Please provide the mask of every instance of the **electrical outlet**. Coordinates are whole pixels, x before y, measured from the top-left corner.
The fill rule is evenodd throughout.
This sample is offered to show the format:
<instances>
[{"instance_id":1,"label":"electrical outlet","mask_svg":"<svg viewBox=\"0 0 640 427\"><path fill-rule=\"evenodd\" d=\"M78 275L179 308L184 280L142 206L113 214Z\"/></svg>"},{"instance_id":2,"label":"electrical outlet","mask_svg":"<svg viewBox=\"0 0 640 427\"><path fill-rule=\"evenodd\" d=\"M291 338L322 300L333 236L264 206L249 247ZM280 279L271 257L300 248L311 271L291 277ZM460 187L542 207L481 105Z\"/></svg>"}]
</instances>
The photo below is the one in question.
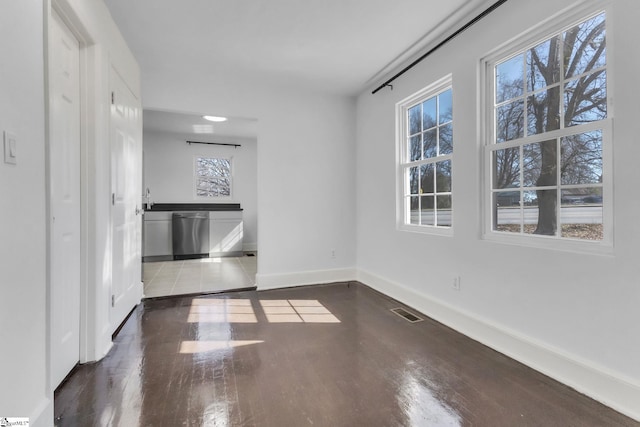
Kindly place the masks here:
<instances>
[{"instance_id":1,"label":"electrical outlet","mask_svg":"<svg viewBox=\"0 0 640 427\"><path fill-rule=\"evenodd\" d=\"M453 280L453 282L452 286L454 290L459 291L461 290L461 280L460 276L455 276Z\"/></svg>"},{"instance_id":2,"label":"electrical outlet","mask_svg":"<svg viewBox=\"0 0 640 427\"><path fill-rule=\"evenodd\" d=\"M332 259L335 259L336 257L336 253L335 249L331 249L330 254L332 255L330 255Z\"/></svg>"}]
</instances>

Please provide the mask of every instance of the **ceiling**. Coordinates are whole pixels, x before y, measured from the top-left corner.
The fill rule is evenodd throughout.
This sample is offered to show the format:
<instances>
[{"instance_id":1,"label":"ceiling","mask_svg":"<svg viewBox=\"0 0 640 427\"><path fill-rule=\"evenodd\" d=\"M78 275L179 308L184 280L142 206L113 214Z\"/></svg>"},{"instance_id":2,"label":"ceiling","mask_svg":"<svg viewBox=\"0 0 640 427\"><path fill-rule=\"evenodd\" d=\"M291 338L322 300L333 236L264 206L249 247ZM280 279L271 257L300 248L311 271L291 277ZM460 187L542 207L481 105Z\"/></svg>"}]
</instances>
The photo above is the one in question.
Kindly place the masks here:
<instances>
[{"instance_id":1,"label":"ceiling","mask_svg":"<svg viewBox=\"0 0 640 427\"><path fill-rule=\"evenodd\" d=\"M140 66L144 85L145 74L160 73L170 79L177 67L197 68L218 81L241 77L260 81L267 85L286 85L350 96L356 95L373 84L380 84L389 73L403 62L414 58L446 33L459 26L494 2L487 0L262 0L104 0ZM212 125L197 115L145 110L143 123L146 131L166 131L184 133L201 125ZM256 121L232 118L224 124L213 124L216 135L255 137Z\"/></svg>"},{"instance_id":2,"label":"ceiling","mask_svg":"<svg viewBox=\"0 0 640 427\"><path fill-rule=\"evenodd\" d=\"M203 119L201 114L189 113L182 113L145 109L143 112L143 124L145 132L155 132L168 133L183 136L188 135L192 135L206 141L214 142L219 139L231 137L236 140L241 139L257 139L257 120L248 118L230 117L224 122L213 122Z\"/></svg>"},{"instance_id":3,"label":"ceiling","mask_svg":"<svg viewBox=\"0 0 640 427\"><path fill-rule=\"evenodd\" d=\"M171 67L198 67L212 76L222 79L226 76L260 76L261 81L270 84L295 84L346 95L356 95L368 85L374 84L401 62L414 56L444 33L492 3L487 0L262 0L104 0L141 67L143 80L146 70L171 72Z\"/></svg>"}]
</instances>

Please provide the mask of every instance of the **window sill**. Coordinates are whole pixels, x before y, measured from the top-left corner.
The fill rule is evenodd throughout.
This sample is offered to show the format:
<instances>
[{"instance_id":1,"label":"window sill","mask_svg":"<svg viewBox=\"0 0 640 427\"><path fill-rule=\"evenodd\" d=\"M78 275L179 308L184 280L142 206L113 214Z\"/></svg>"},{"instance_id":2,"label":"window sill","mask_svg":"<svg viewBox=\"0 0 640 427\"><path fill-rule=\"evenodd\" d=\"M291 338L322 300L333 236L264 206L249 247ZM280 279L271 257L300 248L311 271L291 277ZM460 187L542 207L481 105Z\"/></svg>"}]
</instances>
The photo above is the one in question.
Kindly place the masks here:
<instances>
[{"instance_id":1,"label":"window sill","mask_svg":"<svg viewBox=\"0 0 640 427\"><path fill-rule=\"evenodd\" d=\"M608 256L612 256L614 251L613 244L607 241L592 241L569 239L564 239L535 235L521 235L494 231L483 234L483 240L501 244L535 248L558 251Z\"/></svg>"},{"instance_id":2,"label":"window sill","mask_svg":"<svg viewBox=\"0 0 640 427\"><path fill-rule=\"evenodd\" d=\"M412 232L416 233L432 235L442 236L446 236L453 237L453 227L422 226L403 224L399 224L397 228L400 231Z\"/></svg>"}]
</instances>

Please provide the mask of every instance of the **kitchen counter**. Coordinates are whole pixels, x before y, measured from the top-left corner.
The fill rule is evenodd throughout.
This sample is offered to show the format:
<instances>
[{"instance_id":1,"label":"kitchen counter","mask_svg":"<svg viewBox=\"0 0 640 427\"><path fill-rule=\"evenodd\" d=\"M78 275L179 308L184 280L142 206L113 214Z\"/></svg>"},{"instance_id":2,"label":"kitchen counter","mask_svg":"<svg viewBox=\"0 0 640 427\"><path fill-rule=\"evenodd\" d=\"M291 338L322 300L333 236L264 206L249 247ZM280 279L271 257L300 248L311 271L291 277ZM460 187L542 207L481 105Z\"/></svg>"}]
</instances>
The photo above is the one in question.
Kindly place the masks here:
<instances>
[{"instance_id":1,"label":"kitchen counter","mask_svg":"<svg viewBox=\"0 0 640 427\"><path fill-rule=\"evenodd\" d=\"M145 210L143 220L143 262L174 260L173 245L173 217L175 212L192 212L197 211L204 212L208 219L208 234L209 240L208 257L241 256L243 253L243 223L242 219L243 211L239 204L205 203L159 203L153 205L151 210Z\"/></svg>"},{"instance_id":2,"label":"kitchen counter","mask_svg":"<svg viewBox=\"0 0 640 427\"><path fill-rule=\"evenodd\" d=\"M145 211L150 212L184 211L243 211L239 203L157 203L152 205L151 209L145 209Z\"/></svg>"}]
</instances>

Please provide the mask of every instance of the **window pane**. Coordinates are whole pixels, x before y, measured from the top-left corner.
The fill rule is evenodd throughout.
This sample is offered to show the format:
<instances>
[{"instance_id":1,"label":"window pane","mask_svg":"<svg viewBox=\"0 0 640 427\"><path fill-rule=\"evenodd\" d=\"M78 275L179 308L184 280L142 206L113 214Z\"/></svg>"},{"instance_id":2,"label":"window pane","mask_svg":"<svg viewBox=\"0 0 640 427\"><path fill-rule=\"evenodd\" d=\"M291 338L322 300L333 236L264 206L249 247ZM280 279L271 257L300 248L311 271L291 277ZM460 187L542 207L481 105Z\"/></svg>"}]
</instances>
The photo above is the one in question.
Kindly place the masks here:
<instances>
[{"instance_id":1,"label":"window pane","mask_svg":"<svg viewBox=\"0 0 640 427\"><path fill-rule=\"evenodd\" d=\"M409 169L409 188L410 194L418 194L420 176L419 178L419 168L417 167L412 167L410 168Z\"/></svg>"},{"instance_id":2,"label":"window pane","mask_svg":"<svg viewBox=\"0 0 640 427\"><path fill-rule=\"evenodd\" d=\"M421 122L421 106L417 105L409 109L408 113L409 119L409 135L413 135L421 132L422 123Z\"/></svg>"},{"instance_id":3,"label":"window pane","mask_svg":"<svg viewBox=\"0 0 640 427\"><path fill-rule=\"evenodd\" d=\"M599 120L606 118L607 114L606 71L602 70L570 81L565 84L564 97L565 119L565 126L572 126Z\"/></svg>"},{"instance_id":4,"label":"window pane","mask_svg":"<svg viewBox=\"0 0 640 427\"><path fill-rule=\"evenodd\" d=\"M409 197L407 202L409 206L409 223L415 225L419 225L420 221L419 214L420 216L419 203L419 199L418 195L413 197Z\"/></svg>"},{"instance_id":5,"label":"window pane","mask_svg":"<svg viewBox=\"0 0 640 427\"><path fill-rule=\"evenodd\" d=\"M422 135L418 134L418 135L410 137L409 152L409 157L410 161L414 161L422 159L421 158L422 142Z\"/></svg>"},{"instance_id":6,"label":"window pane","mask_svg":"<svg viewBox=\"0 0 640 427\"><path fill-rule=\"evenodd\" d=\"M231 163L229 159L196 157L196 180L195 184L196 190L196 195L200 197L207 197L230 196L231 192Z\"/></svg>"},{"instance_id":7,"label":"window pane","mask_svg":"<svg viewBox=\"0 0 640 427\"><path fill-rule=\"evenodd\" d=\"M436 126L436 110L437 106L436 97L434 97L429 99L422 104L423 112L423 130L426 130Z\"/></svg>"},{"instance_id":8,"label":"window pane","mask_svg":"<svg viewBox=\"0 0 640 427\"><path fill-rule=\"evenodd\" d=\"M437 156L437 129L432 129L427 131L423 134L424 142L424 159L432 158Z\"/></svg>"},{"instance_id":9,"label":"window pane","mask_svg":"<svg viewBox=\"0 0 640 427\"><path fill-rule=\"evenodd\" d=\"M445 155L453 153L453 128L451 123L439 127L439 155Z\"/></svg>"},{"instance_id":10,"label":"window pane","mask_svg":"<svg viewBox=\"0 0 640 427\"><path fill-rule=\"evenodd\" d=\"M563 190L561 202L562 206L591 205L602 205L602 187L592 187L590 188L584 188Z\"/></svg>"},{"instance_id":11,"label":"window pane","mask_svg":"<svg viewBox=\"0 0 640 427\"><path fill-rule=\"evenodd\" d=\"M539 90L558 82L560 78L560 63L559 56L560 52L559 47L560 41L560 37L555 37L540 44L527 52L527 91L531 92Z\"/></svg>"},{"instance_id":12,"label":"window pane","mask_svg":"<svg viewBox=\"0 0 640 427\"><path fill-rule=\"evenodd\" d=\"M208 158L197 158L197 171L199 176L224 177L230 176L230 162L228 159Z\"/></svg>"},{"instance_id":13,"label":"window pane","mask_svg":"<svg viewBox=\"0 0 640 427\"><path fill-rule=\"evenodd\" d=\"M429 194L434 193L434 164L426 164L421 166L421 181L420 194Z\"/></svg>"},{"instance_id":14,"label":"window pane","mask_svg":"<svg viewBox=\"0 0 640 427\"><path fill-rule=\"evenodd\" d=\"M434 196L421 196L421 225L435 225L434 208Z\"/></svg>"},{"instance_id":15,"label":"window pane","mask_svg":"<svg viewBox=\"0 0 640 427\"><path fill-rule=\"evenodd\" d=\"M565 137L561 139L561 166L562 174L561 181L563 185L602 183L602 131L594 131Z\"/></svg>"},{"instance_id":16,"label":"window pane","mask_svg":"<svg viewBox=\"0 0 640 427\"><path fill-rule=\"evenodd\" d=\"M557 227L557 190L536 190L537 200L537 222L535 230L531 233L543 235L555 235Z\"/></svg>"},{"instance_id":17,"label":"window pane","mask_svg":"<svg viewBox=\"0 0 640 427\"><path fill-rule=\"evenodd\" d=\"M566 190L562 190L561 205L561 237L570 238L586 240L602 240L603 236L603 225L602 189L598 187L588 188Z\"/></svg>"},{"instance_id":18,"label":"window pane","mask_svg":"<svg viewBox=\"0 0 640 427\"><path fill-rule=\"evenodd\" d=\"M603 236L602 216L603 208L603 131L581 130L582 125L607 119L607 90L605 13L601 14L567 30L553 34L533 48L523 49L515 57L495 63L495 106L494 111L495 143L510 142L511 149L491 150L492 196L491 216L493 230L510 232L577 239L601 240Z\"/></svg>"},{"instance_id":19,"label":"window pane","mask_svg":"<svg viewBox=\"0 0 640 427\"><path fill-rule=\"evenodd\" d=\"M564 49L567 62L565 65L565 76L569 78L600 67L604 66L606 62L605 13L603 13L570 29L564 33Z\"/></svg>"},{"instance_id":20,"label":"window pane","mask_svg":"<svg viewBox=\"0 0 640 427\"><path fill-rule=\"evenodd\" d=\"M444 195L442 196L436 196L437 206L437 226L443 226L450 227L452 223L452 204L450 195Z\"/></svg>"},{"instance_id":21,"label":"window pane","mask_svg":"<svg viewBox=\"0 0 640 427\"><path fill-rule=\"evenodd\" d=\"M533 234L535 230L538 223L538 198L537 191L523 191L523 218L524 222L523 227L523 232L527 234Z\"/></svg>"},{"instance_id":22,"label":"window pane","mask_svg":"<svg viewBox=\"0 0 640 427\"><path fill-rule=\"evenodd\" d=\"M523 55L521 54L513 58L499 64L495 67L496 71L496 103L500 103L520 96L523 94L523 78L524 74L523 69Z\"/></svg>"},{"instance_id":23,"label":"window pane","mask_svg":"<svg viewBox=\"0 0 640 427\"><path fill-rule=\"evenodd\" d=\"M533 190L526 190L528 191L523 191L523 205L526 207L537 207L538 203L537 191ZM527 222L526 218L526 214L525 217L525 222Z\"/></svg>"},{"instance_id":24,"label":"window pane","mask_svg":"<svg viewBox=\"0 0 640 427\"><path fill-rule=\"evenodd\" d=\"M438 108L439 106L439 124L447 123L452 120L452 93L451 88L438 96L439 103Z\"/></svg>"},{"instance_id":25,"label":"window pane","mask_svg":"<svg viewBox=\"0 0 640 427\"><path fill-rule=\"evenodd\" d=\"M532 186L552 186L557 184L557 140L550 140L537 143L523 145L523 184L525 187Z\"/></svg>"},{"instance_id":26,"label":"window pane","mask_svg":"<svg viewBox=\"0 0 640 427\"><path fill-rule=\"evenodd\" d=\"M200 178L199 181L199 188L205 188L211 191L215 190L219 190L223 187L228 187L229 185L228 181L223 178Z\"/></svg>"},{"instance_id":27,"label":"window pane","mask_svg":"<svg viewBox=\"0 0 640 427\"><path fill-rule=\"evenodd\" d=\"M230 167L231 167L229 159L215 159L218 167L221 173L221 176L229 177L230 175Z\"/></svg>"},{"instance_id":28,"label":"window pane","mask_svg":"<svg viewBox=\"0 0 640 427\"><path fill-rule=\"evenodd\" d=\"M521 232L521 217L520 196L520 192L499 192L493 194L494 218L494 231L514 232L519 233Z\"/></svg>"},{"instance_id":29,"label":"window pane","mask_svg":"<svg viewBox=\"0 0 640 427\"><path fill-rule=\"evenodd\" d=\"M445 211L451 209L451 194L446 194L445 199L440 200L435 197L437 193L451 193L451 160L437 156L449 156L453 153L452 126L452 89L443 90L439 84L430 94L402 105L398 105L398 111L403 111L408 125L403 130L404 135L401 140L403 145L402 167L405 175L402 203L404 207L402 222L406 225L438 226L436 219L437 212L436 203L442 203ZM441 221L449 223L446 227L451 227L449 220L442 216Z\"/></svg>"},{"instance_id":30,"label":"window pane","mask_svg":"<svg viewBox=\"0 0 640 427\"><path fill-rule=\"evenodd\" d=\"M560 88L557 86L544 91L540 92L528 97L527 101L528 119L528 134L531 135L559 129L560 127Z\"/></svg>"},{"instance_id":31,"label":"window pane","mask_svg":"<svg viewBox=\"0 0 640 427\"><path fill-rule=\"evenodd\" d=\"M494 151L492 155L492 162L494 174L493 181L493 188L496 189L520 187L520 173L519 150L518 146L513 148L504 149Z\"/></svg>"},{"instance_id":32,"label":"window pane","mask_svg":"<svg viewBox=\"0 0 640 427\"><path fill-rule=\"evenodd\" d=\"M506 104L496 108L496 134L497 142L503 142L523 137L524 133L524 100L517 100L517 101Z\"/></svg>"},{"instance_id":33,"label":"window pane","mask_svg":"<svg viewBox=\"0 0 640 427\"><path fill-rule=\"evenodd\" d=\"M451 160L436 163L436 193L451 192Z\"/></svg>"}]
</instances>

